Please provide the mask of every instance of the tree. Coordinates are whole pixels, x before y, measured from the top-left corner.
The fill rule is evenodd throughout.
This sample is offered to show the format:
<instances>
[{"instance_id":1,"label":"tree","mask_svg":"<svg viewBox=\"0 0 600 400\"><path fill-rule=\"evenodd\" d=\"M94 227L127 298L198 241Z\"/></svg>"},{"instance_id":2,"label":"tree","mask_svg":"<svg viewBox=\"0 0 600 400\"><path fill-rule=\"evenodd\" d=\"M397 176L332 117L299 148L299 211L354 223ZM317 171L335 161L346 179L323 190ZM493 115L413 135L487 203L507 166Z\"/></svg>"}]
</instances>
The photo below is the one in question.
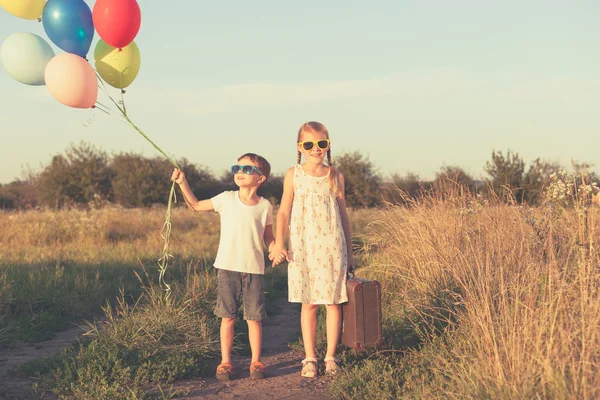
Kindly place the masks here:
<instances>
[{"instance_id":1,"label":"tree","mask_svg":"<svg viewBox=\"0 0 600 400\"><path fill-rule=\"evenodd\" d=\"M15 194L5 186L0 184L0 210L11 210L17 208L18 202Z\"/></svg>"},{"instance_id":2,"label":"tree","mask_svg":"<svg viewBox=\"0 0 600 400\"><path fill-rule=\"evenodd\" d=\"M283 193L283 181L284 177L281 175L270 175L266 182L265 182L259 187L258 192L259 195L264 197L270 201L274 205L279 204Z\"/></svg>"},{"instance_id":3,"label":"tree","mask_svg":"<svg viewBox=\"0 0 600 400\"><path fill-rule=\"evenodd\" d=\"M112 184L115 201L127 207L145 207L154 204L166 204L168 200L171 173L174 167L169 161L161 157L148 158L138 154L128 153L121 153L113 157L111 167L114 172ZM199 198L204 199L213 196L211 189L214 185L215 180L209 172L203 167L197 167L185 159L176 162L185 174L192 190Z\"/></svg>"},{"instance_id":4,"label":"tree","mask_svg":"<svg viewBox=\"0 0 600 400\"><path fill-rule=\"evenodd\" d=\"M557 173L561 170L561 166L558 163L545 161L537 158L529 166L528 170L524 175L522 185L524 192L524 200L529 204L539 204L543 198L544 195L543 190L550 184L552 175Z\"/></svg>"},{"instance_id":5,"label":"tree","mask_svg":"<svg viewBox=\"0 0 600 400\"><path fill-rule=\"evenodd\" d=\"M418 175L413 173L407 173L406 175L402 176L398 174L393 174L388 181L384 182L382 186L382 196L385 201L396 204L408 204L409 200L417 198L421 196L423 191L427 189L428 184L422 181Z\"/></svg>"},{"instance_id":6,"label":"tree","mask_svg":"<svg viewBox=\"0 0 600 400\"><path fill-rule=\"evenodd\" d=\"M502 199L509 202L511 198L511 193L518 202L522 201L523 195L523 191L522 187L524 170L525 164L518 154L508 150L506 156L499 152L493 151L491 161L486 162L484 169L490 177L492 186L497 195Z\"/></svg>"},{"instance_id":7,"label":"tree","mask_svg":"<svg viewBox=\"0 0 600 400\"><path fill-rule=\"evenodd\" d=\"M42 201L47 205L60 208L69 203L86 204L94 199L94 195L98 195L105 199L110 200L112 193L111 181L112 172L108 164L108 157L106 153L85 142L81 142L77 145L72 144L66 150L64 155L55 155L50 164L46 166L39 176L37 183Z\"/></svg>"},{"instance_id":8,"label":"tree","mask_svg":"<svg viewBox=\"0 0 600 400\"><path fill-rule=\"evenodd\" d=\"M213 197L222 191L218 180L215 178L207 167L193 164L184 158L177 161L181 169L184 173L192 190L197 197L201 199L207 199Z\"/></svg>"},{"instance_id":9,"label":"tree","mask_svg":"<svg viewBox=\"0 0 600 400\"><path fill-rule=\"evenodd\" d=\"M436 173L436 177L433 182L433 186L439 189L444 187L449 184L460 187L463 190L467 190L469 191L474 190L474 181L472 177L461 168L457 166L443 166L440 171Z\"/></svg>"},{"instance_id":10,"label":"tree","mask_svg":"<svg viewBox=\"0 0 600 400\"><path fill-rule=\"evenodd\" d=\"M35 208L39 203L39 196L38 191L32 179L26 180L16 180L6 185L0 185L0 209L24 209Z\"/></svg>"},{"instance_id":11,"label":"tree","mask_svg":"<svg viewBox=\"0 0 600 400\"><path fill-rule=\"evenodd\" d=\"M346 203L352 207L372 207L378 204L382 200L381 189L382 178L376 173L375 168L369 159L364 157L357 151L352 153L347 153L335 159L334 165L343 173L345 180L345 189Z\"/></svg>"},{"instance_id":12,"label":"tree","mask_svg":"<svg viewBox=\"0 0 600 400\"><path fill-rule=\"evenodd\" d=\"M596 172L592 170L594 164L586 162L580 162L575 160L571 160L572 166L575 173L579 178L579 181L586 180L585 184L590 184L594 182L600 186L600 178Z\"/></svg>"},{"instance_id":13,"label":"tree","mask_svg":"<svg viewBox=\"0 0 600 400\"><path fill-rule=\"evenodd\" d=\"M172 168L170 163L165 159L156 157L152 158L147 158L137 154L131 153L121 153L114 156L111 163L111 167L114 173L114 176L112 181L114 200L118 203L126 207L139 207L148 206L157 203L166 203L168 199L170 171Z\"/></svg>"}]
</instances>

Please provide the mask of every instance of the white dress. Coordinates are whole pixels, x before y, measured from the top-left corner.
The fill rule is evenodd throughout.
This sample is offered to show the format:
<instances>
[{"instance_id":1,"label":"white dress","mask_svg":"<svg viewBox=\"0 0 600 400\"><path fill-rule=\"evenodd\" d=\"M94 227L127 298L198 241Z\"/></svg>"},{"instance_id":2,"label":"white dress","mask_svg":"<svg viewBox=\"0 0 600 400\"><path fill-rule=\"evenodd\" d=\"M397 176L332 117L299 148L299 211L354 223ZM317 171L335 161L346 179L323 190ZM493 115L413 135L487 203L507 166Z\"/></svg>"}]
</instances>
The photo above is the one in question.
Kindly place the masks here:
<instances>
[{"instance_id":1,"label":"white dress","mask_svg":"<svg viewBox=\"0 0 600 400\"><path fill-rule=\"evenodd\" d=\"M346 278L348 259L345 237L336 196L329 184L329 174L323 177L316 177L306 174L299 163L294 169L294 195L290 221L290 262L288 268L289 301L306 304L339 304L347 301Z\"/></svg>"}]
</instances>

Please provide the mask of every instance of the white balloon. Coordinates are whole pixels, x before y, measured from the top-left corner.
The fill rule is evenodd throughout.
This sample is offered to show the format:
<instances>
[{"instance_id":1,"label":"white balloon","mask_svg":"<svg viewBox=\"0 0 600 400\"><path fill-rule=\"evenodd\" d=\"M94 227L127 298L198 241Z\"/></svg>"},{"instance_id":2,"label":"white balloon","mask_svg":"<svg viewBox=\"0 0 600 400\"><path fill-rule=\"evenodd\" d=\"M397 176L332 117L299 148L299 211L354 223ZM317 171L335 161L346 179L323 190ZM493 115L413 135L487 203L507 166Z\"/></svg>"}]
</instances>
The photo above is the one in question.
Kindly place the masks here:
<instances>
[{"instance_id":1,"label":"white balloon","mask_svg":"<svg viewBox=\"0 0 600 400\"><path fill-rule=\"evenodd\" d=\"M12 78L24 84L37 86L41 85L45 85L45 70L49 61L54 57L55 53L47 42L39 36L28 32L21 32L10 35L2 44L0 48L0 63Z\"/></svg>"}]
</instances>

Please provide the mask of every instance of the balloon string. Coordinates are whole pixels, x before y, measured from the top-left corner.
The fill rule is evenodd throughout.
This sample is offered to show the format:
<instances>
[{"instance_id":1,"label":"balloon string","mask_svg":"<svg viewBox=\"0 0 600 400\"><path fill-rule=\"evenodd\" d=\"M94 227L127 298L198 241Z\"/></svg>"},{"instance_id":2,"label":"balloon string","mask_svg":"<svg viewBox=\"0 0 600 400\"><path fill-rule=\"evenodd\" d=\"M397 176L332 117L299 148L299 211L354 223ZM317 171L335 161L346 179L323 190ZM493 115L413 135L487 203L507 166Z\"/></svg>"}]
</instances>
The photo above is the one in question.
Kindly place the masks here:
<instances>
[{"instance_id":1,"label":"balloon string","mask_svg":"<svg viewBox=\"0 0 600 400\"><path fill-rule=\"evenodd\" d=\"M169 194L165 221L161 230L160 235L164 242L162 252L162 256L158 259L159 279L159 285L163 287L165 291L165 301L170 297L171 290L171 286L165 281L164 277L168 267L168 260L173 257L168 250L170 242L171 226L171 213L173 204L177 202L175 187L175 182L173 182ZM105 93L118 110L121 115L133 129L137 132L144 138L172 164L175 168L179 168L178 164L170 157L153 141L129 118L125 104L123 93L125 92L121 89L121 99L120 104L110 95L104 82L100 76L96 73ZM107 107L98 103L100 105L105 108Z\"/></svg>"}]
</instances>

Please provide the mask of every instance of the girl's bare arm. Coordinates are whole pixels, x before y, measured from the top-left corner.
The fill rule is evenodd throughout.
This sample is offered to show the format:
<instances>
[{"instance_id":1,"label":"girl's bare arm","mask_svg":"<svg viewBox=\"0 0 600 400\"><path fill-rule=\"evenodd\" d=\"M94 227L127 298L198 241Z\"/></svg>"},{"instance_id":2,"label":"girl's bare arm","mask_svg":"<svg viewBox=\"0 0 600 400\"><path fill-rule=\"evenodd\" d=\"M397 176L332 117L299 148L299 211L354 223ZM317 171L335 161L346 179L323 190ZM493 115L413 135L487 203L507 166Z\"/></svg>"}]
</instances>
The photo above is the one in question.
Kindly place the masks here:
<instances>
[{"instance_id":1,"label":"girl's bare arm","mask_svg":"<svg viewBox=\"0 0 600 400\"><path fill-rule=\"evenodd\" d=\"M286 173L284 180L284 184L282 197L277 215L277 219L275 241L276 245L275 246L276 251L285 251L286 254L284 243L286 230L288 226L294 195L293 181L294 175L294 169L290 168Z\"/></svg>"}]
</instances>

